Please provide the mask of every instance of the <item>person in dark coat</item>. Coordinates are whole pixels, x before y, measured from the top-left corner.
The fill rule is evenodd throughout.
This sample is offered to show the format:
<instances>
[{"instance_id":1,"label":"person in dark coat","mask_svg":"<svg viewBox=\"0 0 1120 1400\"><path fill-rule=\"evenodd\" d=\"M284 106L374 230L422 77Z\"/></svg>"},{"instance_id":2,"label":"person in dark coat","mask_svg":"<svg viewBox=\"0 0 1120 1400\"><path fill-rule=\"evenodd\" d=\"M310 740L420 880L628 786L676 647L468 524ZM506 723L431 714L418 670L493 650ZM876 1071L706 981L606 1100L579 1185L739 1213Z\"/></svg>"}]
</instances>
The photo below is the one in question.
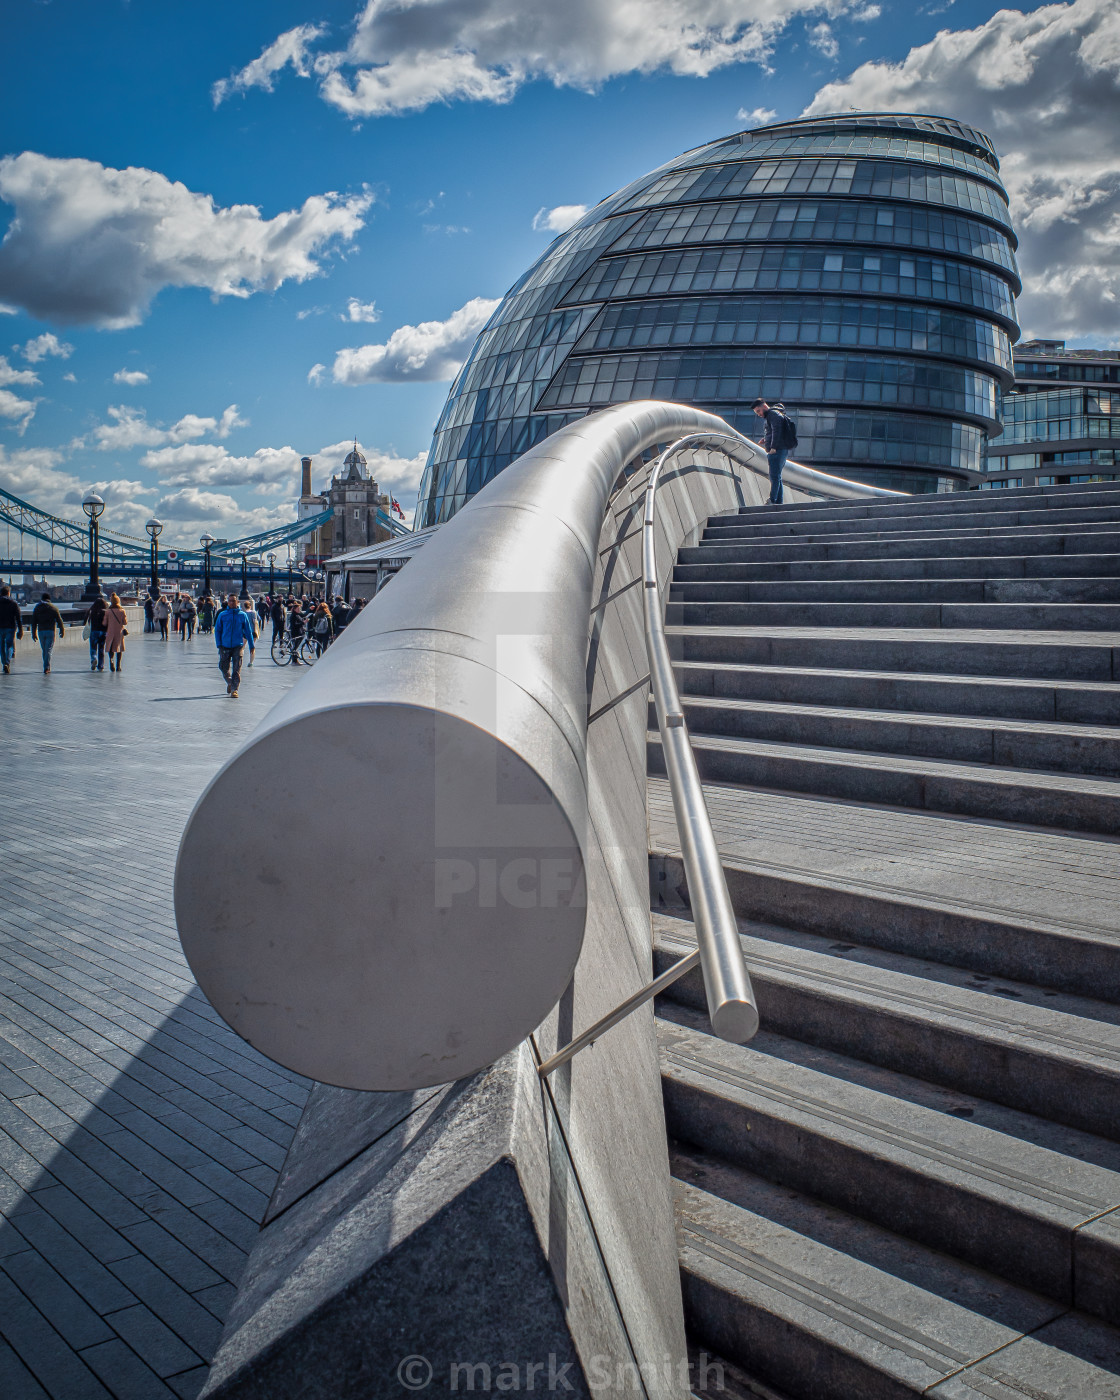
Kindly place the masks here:
<instances>
[{"instance_id":1,"label":"person in dark coat","mask_svg":"<svg viewBox=\"0 0 1120 1400\"><path fill-rule=\"evenodd\" d=\"M61 637L66 633L60 612L51 600L50 592L44 592L41 599L33 611L31 624L33 639L39 639L43 660L43 674L51 673L51 659L56 636Z\"/></svg>"},{"instance_id":2,"label":"person in dark coat","mask_svg":"<svg viewBox=\"0 0 1120 1400\"><path fill-rule=\"evenodd\" d=\"M104 671L104 666L109 607L104 597L98 597L93 602L86 616L86 623L90 626L89 645L91 670Z\"/></svg>"},{"instance_id":3,"label":"person in dark coat","mask_svg":"<svg viewBox=\"0 0 1120 1400\"><path fill-rule=\"evenodd\" d=\"M9 674L14 657L15 641L23 635L21 608L11 597L11 589L7 584L0 588L0 657L3 667L3 674Z\"/></svg>"},{"instance_id":4,"label":"person in dark coat","mask_svg":"<svg viewBox=\"0 0 1120 1400\"><path fill-rule=\"evenodd\" d=\"M278 596L272 599L269 614L273 627L272 639L273 643L283 638L286 628L286 614L284 605Z\"/></svg>"}]
</instances>

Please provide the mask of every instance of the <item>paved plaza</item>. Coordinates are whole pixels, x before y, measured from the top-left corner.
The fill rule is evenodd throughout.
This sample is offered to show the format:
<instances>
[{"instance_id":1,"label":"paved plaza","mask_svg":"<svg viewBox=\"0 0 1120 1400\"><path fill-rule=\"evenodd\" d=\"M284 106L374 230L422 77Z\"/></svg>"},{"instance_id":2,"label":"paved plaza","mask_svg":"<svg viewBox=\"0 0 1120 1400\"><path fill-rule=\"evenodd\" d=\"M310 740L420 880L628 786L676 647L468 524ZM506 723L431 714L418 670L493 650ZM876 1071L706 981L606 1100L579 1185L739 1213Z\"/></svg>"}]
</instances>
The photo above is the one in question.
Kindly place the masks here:
<instances>
[{"instance_id":1,"label":"paved plaza","mask_svg":"<svg viewBox=\"0 0 1120 1400\"><path fill-rule=\"evenodd\" d=\"M87 647L76 637L56 647L51 676L42 676L37 649L21 646L12 675L1 677L3 815L0 868L0 1392L2 1400L194 1397L202 1386L230 1299L307 1093L307 1083L259 1057L220 1022L192 981L177 940L172 905L173 864L185 819L206 781L299 674L273 665L263 645L236 702L227 699L211 637L167 641L130 635L123 674L90 674ZM328 858L306 846L308 863ZM298 813L292 813L293 842L299 841Z\"/></svg>"}]
</instances>

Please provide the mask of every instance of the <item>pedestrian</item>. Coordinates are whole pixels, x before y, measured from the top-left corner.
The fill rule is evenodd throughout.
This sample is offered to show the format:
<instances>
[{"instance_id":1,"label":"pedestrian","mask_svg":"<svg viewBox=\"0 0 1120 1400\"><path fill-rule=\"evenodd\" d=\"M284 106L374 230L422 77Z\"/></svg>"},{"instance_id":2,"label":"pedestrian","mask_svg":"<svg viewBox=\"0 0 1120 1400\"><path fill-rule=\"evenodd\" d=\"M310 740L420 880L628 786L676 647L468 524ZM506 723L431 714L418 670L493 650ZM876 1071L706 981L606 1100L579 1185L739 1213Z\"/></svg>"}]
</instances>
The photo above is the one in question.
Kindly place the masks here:
<instances>
[{"instance_id":1,"label":"pedestrian","mask_svg":"<svg viewBox=\"0 0 1120 1400\"><path fill-rule=\"evenodd\" d=\"M215 609L213 597L208 593L203 595L198 608L199 626L200 633L209 634L213 629Z\"/></svg>"},{"instance_id":2,"label":"pedestrian","mask_svg":"<svg viewBox=\"0 0 1120 1400\"><path fill-rule=\"evenodd\" d=\"M340 636L347 624L348 620L349 609L341 595L335 597L333 604L330 609L333 627L333 633L335 637Z\"/></svg>"},{"instance_id":3,"label":"pedestrian","mask_svg":"<svg viewBox=\"0 0 1120 1400\"><path fill-rule=\"evenodd\" d=\"M153 598L150 589L144 600L144 633L151 633L155 631L155 624L153 612Z\"/></svg>"},{"instance_id":4,"label":"pedestrian","mask_svg":"<svg viewBox=\"0 0 1120 1400\"><path fill-rule=\"evenodd\" d=\"M333 639L334 629L331 612L325 601L320 601L316 606L312 614L310 625L311 634L320 657Z\"/></svg>"},{"instance_id":5,"label":"pedestrian","mask_svg":"<svg viewBox=\"0 0 1120 1400\"><path fill-rule=\"evenodd\" d=\"M270 616L273 627L272 640L274 644L283 638L286 628L286 615L284 607L279 597L275 597L272 601L270 609Z\"/></svg>"},{"instance_id":6,"label":"pedestrian","mask_svg":"<svg viewBox=\"0 0 1120 1400\"><path fill-rule=\"evenodd\" d=\"M153 616L159 628L162 640L168 640L168 622L170 615L170 608L165 596L157 594L153 607Z\"/></svg>"},{"instance_id":7,"label":"pedestrian","mask_svg":"<svg viewBox=\"0 0 1120 1400\"><path fill-rule=\"evenodd\" d=\"M127 633L127 615L117 594L112 593L109 603L106 642L109 655L110 671L121 671ZM114 669L114 657L116 662Z\"/></svg>"},{"instance_id":8,"label":"pedestrian","mask_svg":"<svg viewBox=\"0 0 1120 1400\"><path fill-rule=\"evenodd\" d=\"M104 667L109 606L103 597L99 596L93 602L86 616L86 624L89 629L89 638L90 666L91 670L103 671Z\"/></svg>"},{"instance_id":9,"label":"pedestrian","mask_svg":"<svg viewBox=\"0 0 1120 1400\"><path fill-rule=\"evenodd\" d=\"M38 639L41 647L43 662L43 674L51 673L51 659L56 637L64 637L65 629L60 612L53 603L49 592L44 592L40 601L33 610L31 623L33 639Z\"/></svg>"},{"instance_id":10,"label":"pedestrian","mask_svg":"<svg viewBox=\"0 0 1120 1400\"><path fill-rule=\"evenodd\" d=\"M753 411L765 424L763 446L768 458L769 473L771 486L768 504L779 505L783 503L783 492L782 475L789 451L798 444L795 425L780 406L771 407L765 399L757 398L752 405Z\"/></svg>"},{"instance_id":11,"label":"pedestrian","mask_svg":"<svg viewBox=\"0 0 1120 1400\"><path fill-rule=\"evenodd\" d=\"M298 655L301 644L306 635L306 619L303 613L298 597L293 602L287 621L291 640L292 656L292 664L297 665L303 664L300 660Z\"/></svg>"},{"instance_id":12,"label":"pedestrian","mask_svg":"<svg viewBox=\"0 0 1120 1400\"><path fill-rule=\"evenodd\" d=\"M10 586L5 585L0 588L0 657L3 667L3 674L10 674L15 648L15 641L23 636L21 607L12 599Z\"/></svg>"},{"instance_id":13,"label":"pedestrian","mask_svg":"<svg viewBox=\"0 0 1120 1400\"><path fill-rule=\"evenodd\" d=\"M186 640L194 636L193 635L197 619L197 609L193 599L189 594L183 594L180 611L180 624L181 640Z\"/></svg>"},{"instance_id":14,"label":"pedestrian","mask_svg":"<svg viewBox=\"0 0 1120 1400\"><path fill-rule=\"evenodd\" d=\"M345 625L349 626L358 617L365 606L366 600L362 598L358 598L352 603L347 614Z\"/></svg>"},{"instance_id":15,"label":"pedestrian","mask_svg":"<svg viewBox=\"0 0 1120 1400\"><path fill-rule=\"evenodd\" d=\"M270 610L270 600L267 596L262 594L257 600L256 605L256 609L261 629L269 616Z\"/></svg>"},{"instance_id":16,"label":"pedestrian","mask_svg":"<svg viewBox=\"0 0 1120 1400\"><path fill-rule=\"evenodd\" d=\"M243 599L240 604L241 609L249 621L253 631L254 641L259 638L262 628L262 622L251 599ZM253 666L253 653L250 654L249 666Z\"/></svg>"},{"instance_id":17,"label":"pedestrian","mask_svg":"<svg viewBox=\"0 0 1120 1400\"><path fill-rule=\"evenodd\" d=\"M236 595L231 593L228 597L226 606L217 615L214 632L219 655L219 665L227 684L227 694L232 698L238 698L244 647L246 641L250 648L250 658L255 652L255 637L251 620L239 607Z\"/></svg>"}]
</instances>

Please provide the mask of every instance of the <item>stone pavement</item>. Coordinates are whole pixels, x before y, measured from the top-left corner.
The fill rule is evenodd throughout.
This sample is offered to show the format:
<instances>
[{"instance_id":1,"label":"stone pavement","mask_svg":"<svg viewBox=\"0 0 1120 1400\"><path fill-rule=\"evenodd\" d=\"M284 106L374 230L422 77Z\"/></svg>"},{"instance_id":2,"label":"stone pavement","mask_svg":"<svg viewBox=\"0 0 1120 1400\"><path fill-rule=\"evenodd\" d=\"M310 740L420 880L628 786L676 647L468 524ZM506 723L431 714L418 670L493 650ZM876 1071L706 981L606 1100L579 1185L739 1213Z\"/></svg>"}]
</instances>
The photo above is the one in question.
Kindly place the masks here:
<instances>
[{"instance_id":1,"label":"stone pavement","mask_svg":"<svg viewBox=\"0 0 1120 1400\"><path fill-rule=\"evenodd\" d=\"M0 677L0 782L4 800L0 861L0 1391L2 1400L193 1397L202 1385L238 1277L310 1086L256 1054L221 1023L195 986L179 948L172 910L172 878L178 839L192 804L210 776L299 675L274 665L259 645L257 665L245 672L238 702L226 698L211 637L168 641L130 635L123 674L90 674L86 646L57 647L50 677L42 676L37 651L20 650L11 676Z\"/></svg>"}]
</instances>

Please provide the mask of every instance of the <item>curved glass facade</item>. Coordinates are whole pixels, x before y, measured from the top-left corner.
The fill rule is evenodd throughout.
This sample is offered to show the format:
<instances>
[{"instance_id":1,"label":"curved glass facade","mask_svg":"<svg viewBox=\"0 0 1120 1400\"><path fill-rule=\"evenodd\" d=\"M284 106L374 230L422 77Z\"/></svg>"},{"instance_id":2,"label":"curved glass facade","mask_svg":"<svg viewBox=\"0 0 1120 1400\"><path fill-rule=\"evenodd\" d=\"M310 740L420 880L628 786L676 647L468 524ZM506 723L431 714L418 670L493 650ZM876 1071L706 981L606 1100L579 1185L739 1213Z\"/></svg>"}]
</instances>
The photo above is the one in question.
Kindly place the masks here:
<instances>
[{"instance_id":1,"label":"curved glass facade","mask_svg":"<svg viewBox=\"0 0 1120 1400\"><path fill-rule=\"evenodd\" d=\"M445 520L518 455L563 425L610 403L653 396L710 408L752 435L759 429L749 403L758 396L784 404L798 421L798 461L905 491L950 489L981 468L986 437L999 429L1002 391L1011 386L1016 294L1015 238L993 148L984 134L939 117L849 115L781 124L739 134L684 154L606 199L554 242L502 300L453 385L435 433L420 492L417 526Z\"/></svg>"}]
</instances>

